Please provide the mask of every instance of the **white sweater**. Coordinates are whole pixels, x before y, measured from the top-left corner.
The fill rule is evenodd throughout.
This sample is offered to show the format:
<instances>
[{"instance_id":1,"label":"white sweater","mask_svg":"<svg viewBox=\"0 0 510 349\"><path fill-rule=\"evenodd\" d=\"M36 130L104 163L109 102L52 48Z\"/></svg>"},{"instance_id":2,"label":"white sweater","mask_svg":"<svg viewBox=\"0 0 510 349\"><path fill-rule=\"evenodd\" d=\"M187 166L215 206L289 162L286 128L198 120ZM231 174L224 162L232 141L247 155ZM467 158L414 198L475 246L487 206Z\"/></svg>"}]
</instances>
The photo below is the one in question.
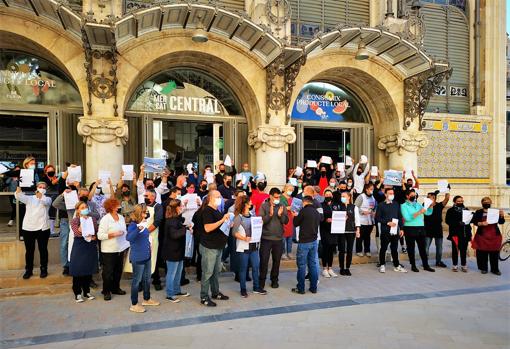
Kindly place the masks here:
<instances>
[{"instance_id":1,"label":"white sweater","mask_svg":"<svg viewBox=\"0 0 510 349\"><path fill-rule=\"evenodd\" d=\"M106 214L100 221L99 227L97 235L99 240L101 240L101 252L106 253L116 253L121 252L125 250L129 247L129 243L126 239L127 231L125 221L123 216L119 214L118 217L118 221L115 221L111 214ZM116 232L118 231L122 231L125 233L123 235L109 239L108 237L108 233Z\"/></svg>"},{"instance_id":2,"label":"white sweater","mask_svg":"<svg viewBox=\"0 0 510 349\"><path fill-rule=\"evenodd\" d=\"M22 224L22 229L28 231L33 231L46 230L50 229L49 218L49 209L52 202L51 198L44 195L39 199L36 195L32 195L28 196L25 193L21 192L15 194L15 198L26 205L26 212Z\"/></svg>"}]
</instances>

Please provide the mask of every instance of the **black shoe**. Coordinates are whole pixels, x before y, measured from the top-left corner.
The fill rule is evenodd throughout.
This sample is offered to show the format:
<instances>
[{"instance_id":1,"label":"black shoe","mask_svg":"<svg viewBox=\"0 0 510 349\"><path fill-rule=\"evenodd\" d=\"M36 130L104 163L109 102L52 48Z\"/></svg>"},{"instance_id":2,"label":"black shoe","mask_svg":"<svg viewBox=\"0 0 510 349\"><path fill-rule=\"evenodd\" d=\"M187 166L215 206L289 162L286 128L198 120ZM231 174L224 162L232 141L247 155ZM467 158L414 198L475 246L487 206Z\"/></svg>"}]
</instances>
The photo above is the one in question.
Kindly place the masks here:
<instances>
[{"instance_id":1,"label":"black shoe","mask_svg":"<svg viewBox=\"0 0 510 349\"><path fill-rule=\"evenodd\" d=\"M241 290L241 291L240 293L242 298L247 298L248 296L248 295L246 290Z\"/></svg>"},{"instance_id":2,"label":"black shoe","mask_svg":"<svg viewBox=\"0 0 510 349\"><path fill-rule=\"evenodd\" d=\"M294 293L301 294L305 294L305 293L304 289L303 291L301 291L297 288L292 288L291 292L292 291Z\"/></svg>"},{"instance_id":3,"label":"black shoe","mask_svg":"<svg viewBox=\"0 0 510 349\"><path fill-rule=\"evenodd\" d=\"M345 276L346 274L345 273L345 269L340 269L340 275Z\"/></svg>"},{"instance_id":4,"label":"black shoe","mask_svg":"<svg viewBox=\"0 0 510 349\"><path fill-rule=\"evenodd\" d=\"M189 279L185 279L181 281L180 285L183 286L187 285L191 282L190 281Z\"/></svg>"},{"instance_id":5,"label":"black shoe","mask_svg":"<svg viewBox=\"0 0 510 349\"><path fill-rule=\"evenodd\" d=\"M234 280L235 281L239 283L240 281L239 276L240 275L236 274Z\"/></svg>"},{"instance_id":6,"label":"black shoe","mask_svg":"<svg viewBox=\"0 0 510 349\"><path fill-rule=\"evenodd\" d=\"M481 274L486 274L489 272L486 270L481 270Z\"/></svg>"},{"instance_id":7,"label":"black shoe","mask_svg":"<svg viewBox=\"0 0 510 349\"><path fill-rule=\"evenodd\" d=\"M40 278L46 278L48 275L47 268L41 268L40 274Z\"/></svg>"},{"instance_id":8,"label":"black shoe","mask_svg":"<svg viewBox=\"0 0 510 349\"><path fill-rule=\"evenodd\" d=\"M308 272L305 276L305 280L309 280L310 279L310 275Z\"/></svg>"},{"instance_id":9,"label":"black shoe","mask_svg":"<svg viewBox=\"0 0 510 349\"><path fill-rule=\"evenodd\" d=\"M201 299L201 304L209 307L216 307L214 306L218 305L209 298L203 298L205 299Z\"/></svg>"},{"instance_id":10,"label":"black shoe","mask_svg":"<svg viewBox=\"0 0 510 349\"><path fill-rule=\"evenodd\" d=\"M156 291L158 291L162 290L162 288L161 284L154 284L154 287Z\"/></svg>"},{"instance_id":11,"label":"black shoe","mask_svg":"<svg viewBox=\"0 0 510 349\"><path fill-rule=\"evenodd\" d=\"M272 281L271 284L271 288L275 288L273 289L279 288L279 284L278 281Z\"/></svg>"},{"instance_id":12,"label":"black shoe","mask_svg":"<svg viewBox=\"0 0 510 349\"><path fill-rule=\"evenodd\" d=\"M435 272L435 269L434 269L429 266L427 266L423 268L425 269L423 270L431 272Z\"/></svg>"},{"instance_id":13,"label":"black shoe","mask_svg":"<svg viewBox=\"0 0 510 349\"><path fill-rule=\"evenodd\" d=\"M247 283L248 282L252 281L252 278L248 276L246 278Z\"/></svg>"},{"instance_id":14,"label":"black shoe","mask_svg":"<svg viewBox=\"0 0 510 349\"><path fill-rule=\"evenodd\" d=\"M112 292L112 294L119 295L125 295L126 293L127 292L123 290L119 288L119 289Z\"/></svg>"},{"instance_id":15,"label":"black shoe","mask_svg":"<svg viewBox=\"0 0 510 349\"><path fill-rule=\"evenodd\" d=\"M345 269L345 276L352 276L352 275L349 269Z\"/></svg>"},{"instance_id":16,"label":"black shoe","mask_svg":"<svg viewBox=\"0 0 510 349\"><path fill-rule=\"evenodd\" d=\"M104 300L106 301L110 301L112 298L111 293L107 292L109 293L105 293L104 296Z\"/></svg>"},{"instance_id":17,"label":"black shoe","mask_svg":"<svg viewBox=\"0 0 510 349\"><path fill-rule=\"evenodd\" d=\"M404 247L402 247L401 251L403 254L407 253L407 249Z\"/></svg>"},{"instance_id":18,"label":"black shoe","mask_svg":"<svg viewBox=\"0 0 510 349\"><path fill-rule=\"evenodd\" d=\"M63 270L62 275L67 276L69 275L69 267L63 267Z\"/></svg>"},{"instance_id":19,"label":"black shoe","mask_svg":"<svg viewBox=\"0 0 510 349\"><path fill-rule=\"evenodd\" d=\"M412 265L411 268L412 271L415 272L419 272L419 269L414 265Z\"/></svg>"},{"instance_id":20,"label":"black shoe","mask_svg":"<svg viewBox=\"0 0 510 349\"><path fill-rule=\"evenodd\" d=\"M213 299L222 300L229 300L229 297L225 295L220 292L220 293L216 294L218 295L213 295L212 297Z\"/></svg>"},{"instance_id":21,"label":"black shoe","mask_svg":"<svg viewBox=\"0 0 510 349\"><path fill-rule=\"evenodd\" d=\"M25 280L30 278L33 274L33 272L28 270L23 274L23 279L25 279Z\"/></svg>"},{"instance_id":22,"label":"black shoe","mask_svg":"<svg viewBox=\"0 0 510 349\"><path fill-rule=\"evenodd\" d=\"M502 275L503 274L499 271L491 271L491 273L498 276Z\"/></svg>"},{"instance_id":23,"label":"black shoe","mask_svg":"<svg viewBox=\"0 0 510 349\"><path fill-rule=\"evenodd\" d=\"M267 295L267 291L263 289L259 288L259 289L254 290L253 293L263 295Z\"/></svg>"},{"instance_id":24,"label":"black shoe","mask_svg":"<svg viewBox=\"0 0 510 349\"><path fill-rule=\"evenodd\" d=\"M138 292L142 292L143 291L143 287L141 283L140 283L138 287Z\"/></svg>"},{"instance_id":25,"label":"black shoe","mask_svg":"<svg viewBox=\"0 0 510 349\"><path fill-rule=\"evenodd\" d=\"M309 289L309 290L312 294L316 294L317 292L317 290L315 290Z\"/></svg>"},{"instance_id":26,"label":"black shoe","mask_svg":"<svg viewBox=\"0 0 510 349\"><path fill-rule=\"evenodd\" d=\"M446 268L447 268L447 265L441 261L435 265L437 266L435 267Z\"/></svg>"},{"instance_id":27,"label":"black shoe","mask_svg":"<svg viewBox=\"0 0 510 349\"><path fill-rule=\"evenodd\" d=\"M378 269L381 265L379 262L377 262L376 266Z\"/></svg>"},{"instance_id":28,"label":"black shoe","mask_svg":"<svg viewBox=\"0 0 510 349\"><path fill-rule=\"evenodd\" d=\"M94 288L94 289L98 287L98 285L92 280L90 283L90 288Z\"/></svg>"}]
</instances>

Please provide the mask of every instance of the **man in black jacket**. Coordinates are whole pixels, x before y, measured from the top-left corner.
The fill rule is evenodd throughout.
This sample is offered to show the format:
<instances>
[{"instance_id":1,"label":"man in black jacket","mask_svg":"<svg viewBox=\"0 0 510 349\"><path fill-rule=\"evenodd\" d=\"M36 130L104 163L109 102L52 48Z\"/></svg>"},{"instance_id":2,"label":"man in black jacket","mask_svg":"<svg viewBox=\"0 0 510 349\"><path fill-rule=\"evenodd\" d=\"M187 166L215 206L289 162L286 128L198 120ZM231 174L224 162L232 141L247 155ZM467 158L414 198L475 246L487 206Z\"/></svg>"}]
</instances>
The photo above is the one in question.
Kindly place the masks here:
<instances>
[{"instance_id":1,"label":"man in black jacket","mask_svg":"<svg viewBox=\"0 0 510 349\"><path fill-rule=\"evenodd\" d=\"M306 269L307 265L310 275L310 292L317 293L318 275L318 246L317 241L318 229L321 219L321 215L314 206L314 199L310 196L303 197L303 208L293 220L294 226L298 229L300 234L296 233L298 242L297 256L296 261L298 269L297 274L297 287L292 289L292 292L304 294Z\"/></svg>"}]
</instances>

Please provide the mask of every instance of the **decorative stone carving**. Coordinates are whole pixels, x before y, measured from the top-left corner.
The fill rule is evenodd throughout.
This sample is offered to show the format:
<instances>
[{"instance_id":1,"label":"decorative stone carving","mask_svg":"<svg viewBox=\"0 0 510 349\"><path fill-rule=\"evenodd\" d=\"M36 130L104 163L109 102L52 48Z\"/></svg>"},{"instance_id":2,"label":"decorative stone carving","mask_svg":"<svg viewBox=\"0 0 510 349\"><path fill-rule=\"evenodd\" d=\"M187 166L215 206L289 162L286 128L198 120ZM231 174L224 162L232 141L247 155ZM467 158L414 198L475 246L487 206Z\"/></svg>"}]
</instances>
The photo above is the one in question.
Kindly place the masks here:
<instances>
[{"instance_id":1,"label":"decorative stone carving","mask_svg":"<svg viewBox=\"0 0 510 349\"><path fill-rule=\"evenodd\" d=\"M289 126L262 125L256 129L251 131L248 136L248 144L256 149L262 148L263 151L267 151L267 147L278 149L284 148L287 153L288 149L288 144L293 144L296 140L296 135L293 127Z\"/></svg>"},{"instance_id":2,"label":"decorative stone carving","mask_svg":"<svg viewBox=\"0 0 510 349\"><path fill-rule=\"evenodd\" d=\"M420 148L424 148L430 143L424 132L401 132L396 134L383 136L379 139L378 146L379 150L384 150L387 156L392 153L397 151L401 155L404 151L411 152L418 152Z\"/></svg>"},{"instance_id":3,"label":"decorative stone carving","mask_svg":"<svg viewBox=\"0 0 510 349\"><path fill-rule=\"evenodd\" d=\"M109 143L114 142L116 146L125 145L128 139L128 127L126 119L112 118L104 118L100 119L84 117L81 117L77 127L78 132L84 139L84 143L89 146L92 145L92 141L103 143Z\"/></svg>"}]
</instances>

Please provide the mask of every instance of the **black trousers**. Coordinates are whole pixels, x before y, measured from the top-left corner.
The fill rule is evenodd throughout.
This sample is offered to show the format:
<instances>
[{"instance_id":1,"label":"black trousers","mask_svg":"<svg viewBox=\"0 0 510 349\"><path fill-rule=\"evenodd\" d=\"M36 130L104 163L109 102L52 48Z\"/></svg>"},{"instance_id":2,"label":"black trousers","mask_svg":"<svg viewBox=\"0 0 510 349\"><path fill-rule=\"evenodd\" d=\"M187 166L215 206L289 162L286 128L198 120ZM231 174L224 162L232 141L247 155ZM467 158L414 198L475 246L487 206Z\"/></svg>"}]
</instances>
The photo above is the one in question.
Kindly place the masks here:
<instances>
[{"instance_id":1,"label":"black trousers","mask_svg":"<svg viewBox=\"0 0 510 349\"><path fill-rule=\"evenodd\" d=\"M103 294L111 293L120 289L120 282L123 270L124 252L119 252L115 253L102 253L102 257L103 263L102 268L103 290Z\"/></svg>"},{"instance_id":2,"label":"black trousers","mask_svg":"<svg viewBox=\"0 0 510 349\"><path fill-rule=\"evenodd\" d=\"M15 196L13 195L11 196L9 196L9 202L11 207L10 220L14 220L16 217L16 205L13 201L15 200Z\"/></svg>"},{"instance_id":3,"label":"black trousers","mask_svg":"<svg viewBox=\"0 0 510 349\"><path fill-rule=\"evenodd\" d=\"M452 245L452 264L455 266L459 265L458 264L458 259L460 253L461 265L462 266L466 266L467 260L467 250L469 241L464 237L460 236L459 235L458 242L458 247L453 240L451 241Z\"/></svg>"},{"instance_id":4,"label":"black trousers","mask_svg":"<svg viewBox=\"0 0 510 349\"><path fill-rule=\"evenodd\" d=\"M369 253L370 251L371 234L373 230L374 225L361 225L360 230L360 238L356 238L356 252L358 253L362 252Z\"/></svg>"},{"instance_id":5,"label":"black trousers","mask_svg":"<svg viewBox=\"0 0 510 349\"><path fill-rule=\"evenodd\" d=\"M332 267L333 265L333 257L335 250L336 244L331 244L324 241L321 241L322 249L322 261L323 267Z\"/></svg>"},{"instance_id":6,"label":"black trousers","mask_svg":"<svg viewBox=\"0 0 510 349\"><path fill-rule=\"evenodd\" d=\"M339 247L339 263L340 269L349 269L351 265L352 260L353 246L354 248L355 233L346 233L338 235Z\"/></svg>"},{"instance_id":7,"label":"black trousers","mask_svg":"<svg viewBox=\"0 0 510 349\"><path fill-rule=\"evenodd\" d=\"M477 263L478 269L482 271L488 271L488 259L490 262L490 271L493 272L498 272L499 270L499 251L484 251L478 250L476 251Z\"/></svg>"},{"instance_id":8,"label":"black trousers","mask_svg":"<svg viewBox=\"0 0 510 349\"><path fill-rule=\"evenodd\" d=\"M28 272L33 270L34 258L35 244L37 240L37 242L40 258L40 265L41 269L47 269L48 263L48 242L50 234L50 230L29 231L23 230L23 234L24 242L26 250L25 257L25 268Z\"/></svg>"},{"instance_id":9,"label":"black trousers","mask_svg":"<svg viewBox=\"0 0 510 349\"><path fill-rule=\"evenodd\" d=\"M416 266L415 259L415 242L418 247L419 252L422 262L424 268L429 266L428 261L428 256L426 252L426 244L425 239L426 235L423 227L405 227L404 229L408 255L411 266Z\"/></svg>"},{"instance_id":10,"label":"black trousers","mask_svg":"<svg viewBox=\"0 0 510 349\"><path fill-rule=\"evenodd\" d=\"M85 276L73 276L73 283L72 288L75 295L76 296L81 294L85 295L89 293L90 293L90 284L92 280L92 275L87 275Z\"/></svg>"},{"instance_id":11,"label":"black trousers","mask_svg":"<svg viewBox=\"0 0 510 349\"><path fill-rule=\"evenodd\" d=\"M270 274L270 280L273 282L278 281L279 276L279 272L280 262L282 256L283 250L283 245L281 240L268 240L262 239L260 245L259 251L260 257L260 271L259 280L260 288L263 289L265 285L266 278L268 270L269 257L272 256L272 266Z\"/></svg>"},{"instance_id":12,"label":"black trousers","mask_svg":"<svg viewBox=\"0 0 510 349\"><path fill-rule=\"evenodd\" d=\"M394 267L398 267L400 265L398 257L398 251L399 235L392 235L388 232L381 232L381 244L379 254L379 261L380 265L385 265L386 253L388 245L390 245L392 259Z\"/></svg>"}]
</instances>

